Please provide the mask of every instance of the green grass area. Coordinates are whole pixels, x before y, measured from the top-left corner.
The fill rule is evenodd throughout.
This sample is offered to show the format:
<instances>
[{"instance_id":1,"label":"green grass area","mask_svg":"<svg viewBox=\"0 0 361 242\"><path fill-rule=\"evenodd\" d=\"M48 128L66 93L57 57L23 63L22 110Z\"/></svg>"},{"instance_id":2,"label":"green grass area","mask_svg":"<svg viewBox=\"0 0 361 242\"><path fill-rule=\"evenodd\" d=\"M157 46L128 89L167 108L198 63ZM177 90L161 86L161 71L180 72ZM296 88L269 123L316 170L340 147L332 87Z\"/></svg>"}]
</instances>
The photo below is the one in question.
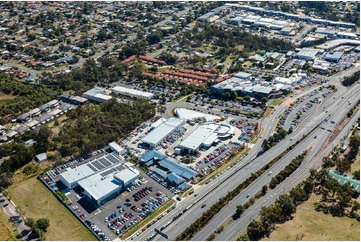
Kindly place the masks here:
<instances>
[{"instance_id":1,"label":"green grass area","mask_svg":"<svg viewBox=\"0 0 361 242\"><path fill-rule=\"evenodd\" d=\"M8 220L9 218L5 213L3 209L1 207L0 212L0 241L9 241L16 240L16 234L18 234L18 232L11 224Z\"/></svg>"},{"instance_id":2,"label":"green grass area","mask_svg":"<svg viewBox=\"0 0 361 242\"><path fill-rule=\"evenodd\" d=\"M171 67L169 66L166 66L162 67L158 67L158 72L162 72L167 70L171 70Z\"/></svg>"},{"instance_id":3,"label":"green grass area","mask_svg":"<svg viewBox=\"0 0 361 242\"><path fill-rule=\"evenodd\" d=\"M313 194L307 202L297 207L297 211L293 219L283 224L276 226L276 230L272 232L269 238L261 239L268 241L310 240L315 241L339 240L342 241L359 241L360 235L360 224L357 220L346 217L333 217L332 215L315 211L314 206L314 202L318 201L322 198Z\"/></svg>"},{"instance_id":4,"label":"green grass area","mask_svg":"<svg viewBox=\"0 0 361 242\"><path fill-rule=\"evenodd\" d=\"M126 232L121 238L123 241L137 231L145 226L154 219L175 204L175 200L171 200L166 203L154 213L152 214L144 220L143 220L138 224L134 227Z\"/></svg>"},{"instance_id":5,"label":"green grass area","mask_svg":"<svg viewBox=\"0 0 361 242\"><path fill-rule=\"evenodd\" d=\"M46 240L89 240L96 240L95 236L80 222L77 219L68 209L64 207L48 189L35 177L31 178L13 185L7 190L10 197L18 207L19 207L26 217L35 219L46 218L50 220L50 226L46 234Z\"/></svg>"},{"instance_id":6,"label":"green grass area","mask_svg":"<svg viewBox=\"0 0 361 242\"><path fill-rule=\"evenodd\" d=\"M284 100L279 98L277 99L273 99L271 103L271 104L275 106L280 105L283 101Z\"/></svg>"},{"instance_id":7,"label":"green grass area","mask_svg":"<svg viewBox=\"0 0 361 242\"><path fill-rule=\"evenodd\" d=\"M189 95L185 96L182 96L178 99L174 102L185 102L188 96Z\"/></svg>"}]
</instances>

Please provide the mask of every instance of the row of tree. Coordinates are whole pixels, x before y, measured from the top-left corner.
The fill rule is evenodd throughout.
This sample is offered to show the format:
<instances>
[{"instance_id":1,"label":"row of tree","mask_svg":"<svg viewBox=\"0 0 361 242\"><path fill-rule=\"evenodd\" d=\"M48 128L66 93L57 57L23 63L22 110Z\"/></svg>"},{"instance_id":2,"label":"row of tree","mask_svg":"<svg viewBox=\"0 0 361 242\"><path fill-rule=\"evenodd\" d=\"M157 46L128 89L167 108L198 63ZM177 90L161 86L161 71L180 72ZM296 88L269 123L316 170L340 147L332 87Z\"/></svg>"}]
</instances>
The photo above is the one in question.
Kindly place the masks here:
<instances>
[{"instance_id":1,"label":"row of tree","mask_svg":"<svg viewBox=\"0 0 361 242\"><path fill-rule=\"evenodd\" d=\"M273 189L279 184L292 174L302 163L306 155L306 151L303 152L303 153L299 155L291 161L291 163L285 167L282 171L272 178L269 186L272 190Z\"/></svg>"},{"instance_id":2,"label":"row of tree","mask_svg":"<svg viewBox=\"0 0 361 242\"><path fill-rule=\"evenodd\" d=\"M291 218L296 211L296 206L300 204L308 199L312 193L314 186L312 179L308 179L291 190L289 194L284 194L280 196L276 203L268 207L262 207L259 220L253 220L249 225L247 229L247 234L250 240L259 240L264 237L269 235L274 229L276 224L283 223Z\"/></svg>"},{"instance_id":3,"label":"row of tree","mask_svg":"<svg viewBox=\"0 0 361 242\"><path fill-rule=\"evenodd\" d=\"M287 131L283 129L278 129L277 132L272 135L267 139L264 139L262 143L262 148L263 152L268 150L280 141L284 139L286 137L287 133Z\"/></svg>"},{"instance_id":4,"label":"row of tree","mask_svg":"<svg viewBox=\"0 0 361 242\"><path fill-rule=\"evenodd\" d=\"M352 75L347 77L342 81L342 85L346 86L350 86L356 82L360 80L360 71L359 71L357 72L356 72Z\"/></svg>"}]
</instances>

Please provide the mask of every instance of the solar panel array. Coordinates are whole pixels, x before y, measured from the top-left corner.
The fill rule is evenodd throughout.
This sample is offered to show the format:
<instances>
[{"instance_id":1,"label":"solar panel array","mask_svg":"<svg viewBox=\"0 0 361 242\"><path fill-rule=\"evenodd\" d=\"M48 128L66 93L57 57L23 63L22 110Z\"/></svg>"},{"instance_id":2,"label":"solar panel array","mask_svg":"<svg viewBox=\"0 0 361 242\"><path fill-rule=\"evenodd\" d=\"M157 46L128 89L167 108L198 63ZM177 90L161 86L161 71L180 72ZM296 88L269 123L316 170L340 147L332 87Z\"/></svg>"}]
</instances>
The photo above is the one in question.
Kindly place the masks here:
<instances>
[{"instance_id":1,"label":"solar panel array","mask_svg":"<svg viewBox=\"0 0 361 242\"><path fill-rule=\"evenodd\" d=\"M117 169L119 171L120 171L126 168L122 165L120 165L114 168Z\"/></svg>"},{"instance_id":2,"label":"solar panel array","mask_svg":"<svg viewBox=\"0 0 361 242\"><path fill-rule=\"evenodd\" d=\"M119 163L121 161L120 158L114 156L110 154L105 157L106 159L107 157L107 161L108 160L113 164Z\"/></svg>"},{"instance_id":3,"label":"solar panel array","mask_svg":"<svg viewBox=\"0 0 361 242\"><path fill-rule=\"evenodd\" d=\"M92 162L93 167L94 166L99 170L101 170L105 168L105 166L104 166L97 160L96 160Z\"/></svg>"},{"instance_id":4,"label":"solar panel array","mask_svg":"<svg viewBox=\"0 0 361 242\"><path fill-rule=\"evenodd\" d=\"M117 169L113 168L109 170L100 174L102 177L106 176L112 173L117 171Z\"/></svg>"},{"instance_id":5,"label":"solar panel array","mask_svg":"<svg viewBox=\"0 0 361 242\"><path fill-rule=\"evenodd\" d=\"M93 166L91 164L87 164L87 166L95 172L99 171Z\"/></svg>"},{"instance_id":6,"label":"solar panel array","mask_svg":"<svg viewBox=\"0 0 361 242\"><path fill-rule=\"evenodd\" d=\"M104 158L100 158L99 161L99 162L105 166L106 167L108 167L112 165L108 160Z\"/></svg>"}]
</instances>

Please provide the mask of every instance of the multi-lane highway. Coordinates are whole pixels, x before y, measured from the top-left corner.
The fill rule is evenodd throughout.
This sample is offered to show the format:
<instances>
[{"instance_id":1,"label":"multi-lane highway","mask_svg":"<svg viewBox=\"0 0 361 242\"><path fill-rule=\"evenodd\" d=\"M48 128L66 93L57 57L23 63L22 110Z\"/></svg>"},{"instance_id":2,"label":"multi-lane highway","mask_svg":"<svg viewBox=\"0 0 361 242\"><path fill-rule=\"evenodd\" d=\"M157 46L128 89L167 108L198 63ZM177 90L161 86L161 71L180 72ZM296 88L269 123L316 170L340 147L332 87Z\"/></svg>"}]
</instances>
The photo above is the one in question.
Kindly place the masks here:
<instances>
[{"instance_id":1,"label":"multi-lane highway","mask_svg":"<svg viewBox=\"0 0 361 242\"><path fill-rule=\"evenodd\" d=\"M358 118L359 118L360 112L358 111L352 118L350 122L346 125L338 135L332 142L332 143L322 149L321 148L324 143L331 136L327 132L318 130L317 133L321 138L319 141L319 144L314 144L314 147L310 153L300 167L285 180L274 189L267 193L265 197L262 197L255 202L250 208L246 210L238 220L234 221L225 228L225 230L216 237L215 240L224 241L235 240L240 233L245 229L246 229L249 223L258 216L259 213L262 206L269 206L277 200L279 196L290 191L290 190L309 176L309 169L318 167L321 164L322 158L331 152L334 147L338 145L345 135L347 135Z\"/></svg>"},{"instance_id":2,"label":"multi-lane highway","mask_svg":"<svg viewBox=\"0 0 361 242\"><path fill-rule=\"evenodd\" d=\"M198 197L189 197L187 198L177 205L178 207L170 213L165 216L149 229L136 238L138 240L144 240L152 234L154 227L160 228L172 220L174 216L181 212L186 208L190 209L178 219L170 224L164 231L168 235L170 239L173 239L187 227L191 223L201 216L201 214L221 197L234 188L238 184L246 179L250 173L257 170L270 160L277 156L277 154L282 153L286 148L294 143L324 119L327 115L325 112L323 115L316 117L311 116L302 123L290 136L293 140L286 140L282 141L270 150L260 157L254 160L240 172L238 170L245 164L249 163L256 155L259 149L259 146L252 149L249 155L243 161L239 162L236 168L227 171L218 179L196 190ZM271 126L276 124L279 115L278 111L285 107L279 106L273 114L262 122L266 124L264 131L263 137L267 137L267 133L269 134L273 132L274 128ZM348 89L340 87L338 92L335 94L335 98L324 102L325 106L330 105L335 108L334 104L344 93ZM355 67L342 74L344 75L349 74L357 70ZM295 95L295 99L306 94L303 93ZM310 89L308 92L312 91L320 87L318 86ZM339 76L332 78L339 81ZM201 208L204 203L206 203L206 208ZM163 239L159 236L156 236L155 239ZM261 145L259 141L257 145ZM187 224L183 222L187 220ZM269 130L267 127L272 127Z\"/></svg>"},{"instance_id":3,"label":"multi-lane highway","mask_svg":"<svg viewBox=\"0 0 361 242\"><path fill-rule=\"evenodd\" d=\"M290 161L305 150L309 150L310 151L305 161L299 169L302 170L304 166L310 163L308 160L312 160L317 154L327 141L331 134L328 130L334 130L337 124L347 113L351 107L348 103L348 98L355 102L358 100L358 92L359 84L352 89L346 92L344 99L337 99L337 103L331 104L328 110L323 111L318 109L321 112L323 112L317 122L322 122L319 128L316 130L286 155L246 189L226 207L220 212L217 215L207 226L194 237L193 240L204 240L218 227L222 224L226 223L234 213L236 209L236 205L243 204L250 198L246 198L246 194L253 194L261 189L263 185L268 184L273 176L277 175ZM324 111L329 111L333 113L331 115L327 121L322 121L329 115ZM217 240L227 240L230 238L217 237ZM230 226L230 228L238 228L233 222ZM268 175L268 171L273 171L272 175ZM227 228L225 234L230 233ZM331 121L335 121L334 125ZM245 225L246 221L242 221ZM331 111L332 108L335 111ZM241 224L241 221L237 222ZM298 181L301 182L300 178ZM243 218L239 220L243 220Z\"/></svg>"}]
</instances>

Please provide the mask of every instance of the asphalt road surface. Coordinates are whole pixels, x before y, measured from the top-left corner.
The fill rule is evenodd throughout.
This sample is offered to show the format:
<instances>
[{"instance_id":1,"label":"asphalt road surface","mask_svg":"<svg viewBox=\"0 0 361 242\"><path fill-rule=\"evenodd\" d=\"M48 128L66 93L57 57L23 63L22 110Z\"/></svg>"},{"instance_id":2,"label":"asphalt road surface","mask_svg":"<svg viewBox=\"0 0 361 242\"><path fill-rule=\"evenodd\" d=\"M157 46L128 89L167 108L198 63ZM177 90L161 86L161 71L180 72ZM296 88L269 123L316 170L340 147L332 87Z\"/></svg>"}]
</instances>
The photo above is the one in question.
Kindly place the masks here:
<instances>
[{"instance_id":1,"label":"asphalt road surface","mask_svg":"<svg viewBox=\"0 0 361 242\"><path fill-rule=\"evenodd\" d=\"M284 167L290 163L290 161L305 150L311 150L306 159L299 169L302 170L304 166L309 164L308 160L313 159L327 141L331 134L332 133L320 127L328 126L329 122L323 122L327 124L323 124L306 139L303 141L287 154L247 188L225 208L202 230L191 240L204 240L218 227L228 221L235 211L237 205L246 203L245 202L251 198L246 198L246 194L252 194L252 195L261 190L262 186L268 184L273 176L276 176ZM332 125L331 129L334 130L338 121L342 119L346 114L351 106L348 105L348 101L344 100L342 105L336 105L343 111L339 112L336 108L334 113L329 119L335 120L335 124L330 124ZM356 102L357 96L357 92L353 92L354 99ZM216 240L220 240L225 239L222 237L220 238L216 238ZM273 171L272 175L268 175L269 171ZM228 230L225 234L229 233ZM303 180L299 180L300 183Z\"/></svg>"}]
</instances>

